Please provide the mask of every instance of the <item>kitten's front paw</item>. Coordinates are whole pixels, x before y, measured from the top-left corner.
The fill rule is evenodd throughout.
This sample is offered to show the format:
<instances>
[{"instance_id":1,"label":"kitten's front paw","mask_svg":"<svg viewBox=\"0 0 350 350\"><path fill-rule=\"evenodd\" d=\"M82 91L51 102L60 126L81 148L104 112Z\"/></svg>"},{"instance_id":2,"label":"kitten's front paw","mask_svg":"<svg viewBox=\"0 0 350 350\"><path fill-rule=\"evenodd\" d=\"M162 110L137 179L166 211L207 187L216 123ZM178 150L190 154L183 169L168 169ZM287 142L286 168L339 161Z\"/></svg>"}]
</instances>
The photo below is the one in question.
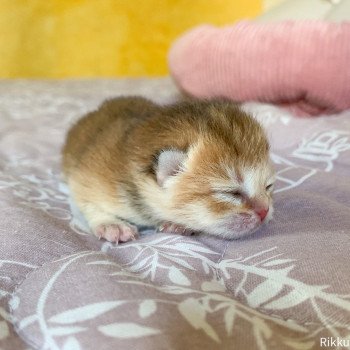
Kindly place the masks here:
<instances>
[{"instance_id":1,"label":"kitten's front paw","mask_svg":"<svg viewBox=\"0 0 350 350\"><path fill-rule=\"evenodd\" d=\"M166 222L164 223L158 227L158 231L164 233L172 233L179 234L185 236L190 236L195 233L194 232L194 231L184 227L180 225L175 224L170 222Z\"/></svg>"},{"instance_id":2,"label":"kitten's front paw","mask_svg":"<svg viewBox=\"0 0 350 350\"><path fill-rule=\"evenodd\" d=\"M115 224L102 224L98 225L94 231L96 236L99 238L103 238L110 242L116 242L117 244L120 242L126 242L131 240L135 240L138 235L137 227L125 223L121 223Z\"/></svg>"}]
</instances>

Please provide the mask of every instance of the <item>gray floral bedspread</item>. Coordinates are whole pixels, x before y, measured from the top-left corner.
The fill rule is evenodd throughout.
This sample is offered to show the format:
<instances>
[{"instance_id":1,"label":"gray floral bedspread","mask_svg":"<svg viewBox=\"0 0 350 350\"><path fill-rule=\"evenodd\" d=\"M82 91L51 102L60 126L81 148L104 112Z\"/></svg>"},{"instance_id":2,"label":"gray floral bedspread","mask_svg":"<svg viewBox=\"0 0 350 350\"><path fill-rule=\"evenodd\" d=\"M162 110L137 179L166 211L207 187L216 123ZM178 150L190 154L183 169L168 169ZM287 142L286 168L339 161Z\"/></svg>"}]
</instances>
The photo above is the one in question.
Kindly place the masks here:
<instances>
[{"instance_id":1,"label":"gray floral bedspread","mask_svg":"<svg viewBox=\"0 0 350 350\"><path fill-rule=\"evenodd\" d=\"M272 106L252 103L245 105L266 125L272 144L272 156L278 173L274 220L250 238L232 241L201 237L185 237L147 232L137 241L117 246L86 235L70 212L66 195L60 184L60 150L68 127L85 112L96 107L104 98L124 94L141 94L160 102L169 102L178 98L178 92L169 79L62 81L58 82L26 81L1 81L0 86L0 349L50 349L57 350L100 349L292 349L347 348L350 332L350 110L338 115L308 119L298 119Z\"/></svg>"}]
</instances>

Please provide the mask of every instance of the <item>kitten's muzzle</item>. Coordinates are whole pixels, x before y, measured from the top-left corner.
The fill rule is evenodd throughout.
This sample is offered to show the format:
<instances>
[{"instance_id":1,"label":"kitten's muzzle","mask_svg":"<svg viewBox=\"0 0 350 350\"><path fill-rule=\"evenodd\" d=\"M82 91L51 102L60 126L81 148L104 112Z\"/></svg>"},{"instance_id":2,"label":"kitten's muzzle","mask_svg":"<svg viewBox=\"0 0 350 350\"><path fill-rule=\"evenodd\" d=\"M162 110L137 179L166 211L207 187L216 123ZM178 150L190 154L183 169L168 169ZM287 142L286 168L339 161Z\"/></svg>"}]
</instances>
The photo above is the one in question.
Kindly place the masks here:
<instances>
[{"instance_id":1,"label":"kitten's muzzle","mask_svg":"<svg viewBox=\"0 0 350 350\"><path fill-rule=\"evenodd\" d=\"M260 217L261 222L264 221L264 220L268 214L269 210L268 206L266 209L261 209L257 211L256 210L256 214Z\"/></svg>"}]
</instances>

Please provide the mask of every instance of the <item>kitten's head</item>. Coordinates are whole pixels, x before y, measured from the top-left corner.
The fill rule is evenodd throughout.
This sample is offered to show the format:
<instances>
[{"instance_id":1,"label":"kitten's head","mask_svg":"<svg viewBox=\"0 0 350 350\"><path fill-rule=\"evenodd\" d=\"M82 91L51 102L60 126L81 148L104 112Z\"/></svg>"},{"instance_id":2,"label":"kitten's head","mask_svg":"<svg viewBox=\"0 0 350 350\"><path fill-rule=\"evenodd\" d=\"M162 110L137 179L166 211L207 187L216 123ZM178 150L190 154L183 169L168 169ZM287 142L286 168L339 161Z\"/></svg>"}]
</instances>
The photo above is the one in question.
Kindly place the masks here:
<instances>
[{"instance_id":1,"label":"kitten's head","mask_svg":"<svg viewBox=\"0 0 350 350\"><path fill-rule=\"evenodd\" d=\"M269 158L269 145L261 126L256 122L249 119L244 128L239 129L236 124L231 131L225 124L225 133L218 130L199 138L186 152L175 149L162 150L158 158L158 165L156 173L158 183L167 197L164 213L169 216L165 219L193 230L227 238L237 238L252 233L272 217L273 207L272 195L274 182L274 171Z\"/></svg>"}]
</instances>

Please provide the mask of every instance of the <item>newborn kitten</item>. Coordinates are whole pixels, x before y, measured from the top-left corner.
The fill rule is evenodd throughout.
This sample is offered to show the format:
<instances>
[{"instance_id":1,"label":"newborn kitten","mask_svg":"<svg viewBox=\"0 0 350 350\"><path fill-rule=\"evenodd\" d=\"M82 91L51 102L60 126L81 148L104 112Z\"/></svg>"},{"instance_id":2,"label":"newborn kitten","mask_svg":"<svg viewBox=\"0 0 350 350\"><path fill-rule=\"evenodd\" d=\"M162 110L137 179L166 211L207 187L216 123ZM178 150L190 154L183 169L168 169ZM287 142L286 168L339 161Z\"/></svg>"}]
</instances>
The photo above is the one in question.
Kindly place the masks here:
<instances>
[{"instance_id":1,"label":"newborn kitten","mask_svg":"<svg viewBox=\"0 0 350 350\"><path fill-rule=\"evenodd\" d=\"M231 239L240 237L254 231L272 216L272 194L274 174L269 157L269 145L263 129L257 121L231 102L219 100L193 100L162 106L140 97L126 97L108 100L101 105L99 109L86 115L69 131L63 151L63 171L73 199L85 217L93 233L112 242L133 240L137 235L136 225L159 226L161 231L188 234L199 231L208 234Z\"/></svg>"}]
</instances>

